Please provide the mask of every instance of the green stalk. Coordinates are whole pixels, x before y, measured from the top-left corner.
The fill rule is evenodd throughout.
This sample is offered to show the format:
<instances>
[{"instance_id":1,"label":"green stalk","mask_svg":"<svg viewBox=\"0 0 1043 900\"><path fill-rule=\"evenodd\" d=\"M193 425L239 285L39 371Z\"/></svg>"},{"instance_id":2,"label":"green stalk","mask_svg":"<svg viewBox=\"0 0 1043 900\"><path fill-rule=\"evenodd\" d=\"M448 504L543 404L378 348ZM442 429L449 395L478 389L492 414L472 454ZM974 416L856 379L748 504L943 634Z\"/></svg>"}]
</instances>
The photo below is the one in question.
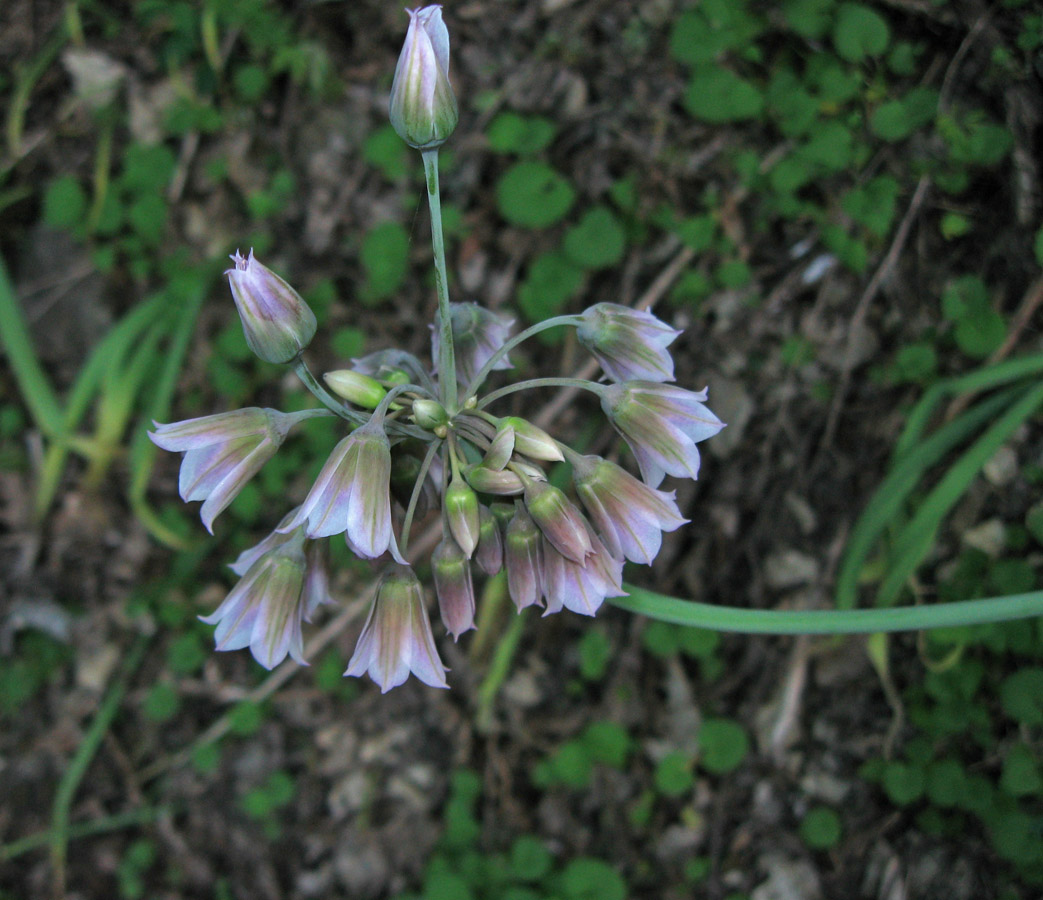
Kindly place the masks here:
<instances>
[{"instance_id":1,"label":"green stalk","mask_svg":"<svg viewBox=\"0 0 1043 900\"><path fill-rule=\"evenodd\" d=\"M673 624L725 632L778 635L821 634L868 634L880 632L914 631L1001 622L1043 615L1043 591L1024 594L967 601L916 606L849 610L761 610L712 605L663 595L630 585L624 585L630 596L608 598L608 602L622 609Z\"/></svg>"},{"instance_id":2,"label":"green stalk","mask_svg":"<svg viewBox=\"0 0 1043 900\"><path fill-rule=\"evenodd\" d=\"M294 371L312 394L329 409L337 415L357 425L363 424L367 421L368 417L347 408L343 402L338 400L329 393L315 377L299 355L291 364Z\"/></svg>"},{"instance_id":3,"label":"green stalk","mask_svg":"<svg viewBox=\"0 0 1043 900\"><path fill-rule=\"evenodd\" d=\"M473 395L484 382L496 364L512 350L526 340L535 335L550 328L568 325L578 325L582 320L582 316L574 315L564 315L548 319L531 326L509 340L494 353L473 378L464 393L465 400Z\"/></svg>"},{"instance_id":4,"label":"green stalk","mask_svg":"<svg viewBox=\"0 0 1043 900\"><path fill-rule=\"evenodd\" d=\"M438 167L438 148L422 152L431 219L432 242L436 281L440 335L439 373L440 399L450 417L457 412L457 389L454 340L453 336L441 212Z\"/></svg>"},{"instance_id":5,"label":"green stalk","mask_svg":"<svg viewBox=\"0 0 1043 900\"><path fill-rule=\"evenodd\" d=\"M483 408L502 397L518 391L546 387L556 387L575 388L589 391L600 396L604 390L604 386L582 379L559 377L548 377L527 380L503 387L484 396L477 404L479 409Z\"/></svg>"}]
</instances>

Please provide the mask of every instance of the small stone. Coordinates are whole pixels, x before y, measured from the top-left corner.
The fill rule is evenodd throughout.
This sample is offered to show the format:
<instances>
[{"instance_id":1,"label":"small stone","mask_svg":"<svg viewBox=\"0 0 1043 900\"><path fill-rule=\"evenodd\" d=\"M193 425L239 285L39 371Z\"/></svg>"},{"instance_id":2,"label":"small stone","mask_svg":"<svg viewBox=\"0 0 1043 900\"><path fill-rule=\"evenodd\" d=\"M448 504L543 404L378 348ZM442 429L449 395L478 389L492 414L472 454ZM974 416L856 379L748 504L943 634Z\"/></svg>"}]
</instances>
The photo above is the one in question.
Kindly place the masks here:
<instances>
[{"instance_id":1,"label":"small stone","mask_svg":"<svg viewBox=\"0 0 1043 900\"><path fill-rule=\"evenodd\" d=\"M819 564L816 559L795 549L785 548L767 556L764 565L764 576L768 585L775 589L784 589L814 582L819 577Z\"/></svg>"},{"instance_id":2,"label":"small stone","mask_svg":"<svg viewBox=\"0 0 1043 900\"><path fill-rule=\"evenodd\" d=\"M962 542L969 547L980 550L993 558L998 558L1007 548L1007 527L1001 519L990 519L967 530L962 534Z\"/></svg>"},{"instance_id":3,"label":"small stone","mask_svg":"<svg viewBox=\"0 0 1043 900\"><path fill-rule=\"evenodd\" d=\"M985 462L982 471L987 481L994 486L1000 487L1010 484L1018 475L1018 461L1016 452L1009 446L1005 446L999 448L990 459Z\"/></svg>"},{"instance_id":4,"label":"small stone","mask_svg":"<svg viewBox=\"0 0 1043 900\"><path fill-rule=\"evenodd\" d=\"M754 889L751 894L751 900L818 900L822 895L820 881L814 868L807 861L787 859L779 854L769 853L760 858L759 864L768 874L767 880Z\"/></svg>"}]
</instances>

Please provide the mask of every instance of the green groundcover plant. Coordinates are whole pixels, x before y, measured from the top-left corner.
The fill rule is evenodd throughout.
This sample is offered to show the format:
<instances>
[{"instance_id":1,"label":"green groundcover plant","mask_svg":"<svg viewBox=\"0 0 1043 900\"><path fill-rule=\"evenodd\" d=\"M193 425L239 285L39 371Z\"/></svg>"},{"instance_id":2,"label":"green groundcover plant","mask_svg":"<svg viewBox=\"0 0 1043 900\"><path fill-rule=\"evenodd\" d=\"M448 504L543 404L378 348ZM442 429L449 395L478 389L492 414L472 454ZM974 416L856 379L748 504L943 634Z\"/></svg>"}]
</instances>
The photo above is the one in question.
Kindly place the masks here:
<instances>
[{"instance_id":1,"label":"green groundcover plant","mask_svg":"<svg viewBox=\"0 0 1043 900\"><path fill-rule=\"evenodd\" d=\"M695 479L701 466L698 445L725 426L706 405L707 393L677 386L669 346L680 333L648 312L602 302L577 315L552 316L512 335L513 320L472 303L450 303L437 169L439 149L455 131L459 112L450 80L449 36L438 5L409 12L410 24L392 85L390 112L392 128L422 156L431 218L437 313L431 328L432 364L392 348L354 359L351 366L315 377L302 356L318 331L316 316L296 290L249 253L236 252L227 274L248 346L262 361L291 367L321 405L294 413L252 407L154 427L152 442L165 449L184 453L179 488L184 501L202 501L200 515L207 528L279 449L289 432L317 418L337 417L343 432L302 503L286 514L274 532L231 564L240 581L206 622L215 624L218 650L249 648L257 661L270 670L288 656L303 664L303 624L328 600L327 541L339 537L356 556L383 562L374 597L346 676L370 675L385 692L413 675L430 686L447 687L446 669L438 654L410 544L418 516L437 510L442 536L429 558L441 622L454 639L476 626L475 569L489 577L503 571L516 609L542 607L545 615L565 609L592 617L604 602L674 624L753 633L840 633L908 630L999 621L1043 613L1043 593L923 606L780 613L705 605L623 585L623 563L653 564L665 533L685 524L672 492L659 489L666 475ZM582 454L524 417L496 415L497 400L514 393L551 387L590 392L633 454L640 477L603 458ZM887 602L926 552L925 544L971 472L1042 400L1039 386L1016 390L1004 408L989 406L993 424L915 517L885 589ZM489 391L491 378L511 371L510 351L538 334L561 326L575 328L577 340L597 360L605 380L547 377L511 382ZM972 410L939 435L908 448L918 435L909 435L893 476L907 494L926 465L985 420ZM544 211L565 201L538 163L516 166L509 193L545 194ZM888 518L872 505L859 529L840 584L848 591L867 538L879 532ZM570 467L570 494L549 481L547 467L561 462ZM978 379L1001 385L1024 373L990 370ZM878 503L901 503L903 491L891 490Z\"/></svg>"}]
</instances>

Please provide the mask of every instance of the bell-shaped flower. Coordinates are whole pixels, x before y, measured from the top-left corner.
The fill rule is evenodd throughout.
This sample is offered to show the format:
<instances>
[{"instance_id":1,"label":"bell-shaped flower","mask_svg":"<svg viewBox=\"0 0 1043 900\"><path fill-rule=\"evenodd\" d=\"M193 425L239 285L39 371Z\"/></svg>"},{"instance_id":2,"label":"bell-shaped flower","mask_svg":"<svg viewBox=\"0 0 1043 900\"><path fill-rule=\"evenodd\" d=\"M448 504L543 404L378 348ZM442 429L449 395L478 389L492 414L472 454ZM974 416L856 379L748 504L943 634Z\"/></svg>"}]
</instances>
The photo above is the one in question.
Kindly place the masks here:
<instances>
[{"instance_id":1,"label":"bell-shaped flower","mask_svg":"<svg viewBox=\"0 0 1043 900\"><path fill-rule=\"evenodd\" d=\"M632 381L600 388L602 408L615 428L627 442L636 457L644 481L653 488L658 487L666 474L696 479L699 471L700 457L696 444L716 434L725 425L703 404L707 391L693 392L676 386L646 381Z\"/></svg>"},{"instance_id":2,"label":"bell-shaped flower","mask_svg":"<svg viewBox=\"0 0 1043 900\"><path fill-rule=\"evenodd\" d=\"M491 576L502 570L503 564L503 541L499 524L487 506L481 505L479 509L480 517L480 524L479 541L473 558L485 574Z\"/></svg>"},{"instance_id":3,"label":"bell-shaped flower","mask_svg":"<svg viewBox=\"0 0 1043 900\"><path fill-rule=\"evenodd\" d=\"M325 415L325 411L311 410L287 414L272 409L248 408L167 424L154 423L155 431L148 433L153 443L165 450L185 453L180 470L179 491L184 502L204 500L200 513L203 524L213 534L213 520L234 500L243 487L276 452L293 426L300 421L318 414Z\"/></svg>"},{"instance_id":4,"label":"bell-shaped flower","mask_svg":"<svg viewBox=\"0 0 1043 900\"><path fill-rule=\"evenodd\" d=\"M466 631L474 628L475 606L475 596L469 560L453 538L447 537L442 540L433 552L431 558L433 575L441 618L449 634L456 640Z\"/></svg>"},{"instance_id":5,"label":"bell-shaped flower","mask_svg":"<svg viewBox=\"0 0 1043 900\"><path fill-rule=\"evenodd\" d=\"M570 456L574 471L576 490L594 526L612 555L649 565L660 551L663 531L672 531L689 521L681 516L672 492L660 491L650 487L615 464L596 456Z\"/></svg>"},{"instance_id":6,"label":"bell-shaped flower","mask_svg":"<svg viewBox=\"0 0 1043 900\"><path fill-rule=\"evenodd\" d=\"M244 257L237 251L232 257L236 266L226 271L234 300L239 313L247 342L252 351L263 360L273 363L287 363L296 358L311 341L317 328L316 317L301 296L284 280L255 259L251 250L248 257Z\"/></svg>"},{"instance_id":7,"label":"bell-shaped flower","mask_svg":"<svg viewBox=\"0 0 1043 900\"><path fill-rule=\"evenodd\" d=\"M383 693L403 683L411 672L431 687L447 688L445 677L446 668L440 659L435 645L429 619L424 606L423 588L410 566L395 564L386 571L377 587L377 594L359 638L355 651L344 674L348 676L360 676L366 672L380 686Z\"/></svg>"},{"instance_id":8,"label":"bell-shaped flower","mask_svg":"<svg viewBox=\"0 0 1043 900\"><path fill-rule=\"evenodd\" d=\"M612 555L592 531L589 535L592 549L584 561L578 562L568 558L557 552L550 542L545 540L543 547L543 587L546 600L545 616L558 612L565 608L580 614L593 616L608 596L626 596L622 586L623 560Z\"/></svg>"},{"instance_id":9,"label":"bell-shaped flower","mask_svg":"<svg viewBox=\"0 0 1043 900\"><path fill-rule=\"evenodd\" d=\"M325 597L315 589L324 590L324 579L309 575L311 564L304 548L304 535L299 529L288 535L275 535L243 554L232 567L242 577L215 612L200 621L217 625L215 632L216 649L220 651L236 650L249 646L253 657L269 671L290 655L298 664L307 665L303 652L301 623Z\"/></svg>"},{"instance_id":10,"label":"bell-shaped flower","mask_svg":"<svg viewBox=\"0 0 1043 900\"><path fill-rule=\"evenodd\" d=\"M480 519L478 498L475 492L461 475L453 477L445 492L444 499L444 510L450 531L468 559L472 556L477 546L480 535Z\"/></svg>"},{"instance_id":11,"label":"bell-shaped flower","mask_svg":"<svg viewBox=\"0 0 1043 900\"><path fill-rule=\"evenodd\" d=\"M617 382L640 379L648 381L661 382L674 380L674 367L672 358L667 348L681 332L671 327L651 313L612 303L599 303L585 310L577 330L577 338L595 357L609 378Z\"/></svg>"},{"instance_id":12,"label":"bell-shaped flower","mask_svg":"<svg viewBox=\"0 0 1043 900\"><path fill-rule=\"evenodd\" d=\"M449 35L441 16L441 6L435 5L408 11L410 23L394 76L389 105L389 115L392 125L401 138L412 147L421 150L435 149L446 141L455 129L458 119L457 103L449 79Z\"/></svg>"},{"instance_id":13,"label":"bell-shaped flower","mask_svg":"<svg viewBox=\"0 0 1043 900\"><path fill-rule=\"evenodd\" d=\"M292 520L280 529L287 531L304 524L307 535L313 538L345 533L350 547L361 556L372 558L382 555L393 543L390 494L391 456L389 442L382 422L374 417L337 444Z\"/></svg>"},{"instance_id":14,"label":"bell-shaped flower","mask_svg":"<svg viewBox=\"0 0 1043 900\"><path fill-rule=\"evenodd\" d=\"M493 312L475 303L450 303L450 313L454 343L457 378L461 386L466 387L478 372L508 340L514 320ZM434 324L430 326L432 337L432 359L437 362L440 358L440 315L436 311ZM512 368L512 364L505 354L491 367L493 371Z\"/></svg>"}]
</instances>

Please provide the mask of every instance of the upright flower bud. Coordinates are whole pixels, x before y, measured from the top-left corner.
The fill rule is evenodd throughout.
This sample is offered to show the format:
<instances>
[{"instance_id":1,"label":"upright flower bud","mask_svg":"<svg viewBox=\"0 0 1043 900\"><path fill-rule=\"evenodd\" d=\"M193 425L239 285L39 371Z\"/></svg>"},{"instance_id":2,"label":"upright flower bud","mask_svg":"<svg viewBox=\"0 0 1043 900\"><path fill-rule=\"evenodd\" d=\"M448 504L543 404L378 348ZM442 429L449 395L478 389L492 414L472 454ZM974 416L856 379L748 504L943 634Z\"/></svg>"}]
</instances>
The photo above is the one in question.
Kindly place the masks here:
<instances>
[{"instance_id":1,"label":"upright flower bud","mask_svg":"<svg viewBox=\"0 0 1043 900\"><path fill-rule=\"evenodd\" d=\"M432 432L438 427L447 426L449 418L443 406L438 401L427 399L414 400L412 407L413 419L419 427Z\"/></svg>"},{"instance_id":2,"label":"upright flower bud","mask_svg":"<svg viewBox=\"0 0 1043 900\"><path fill-rule=\"evenodd\" d=\"M474 628L475 600L473 582L469 561L454 539L447 537L442 540L431 555L432 568L441 618L448 632L456 641L462 633Z\"/></svg>"},{"instance_id":3,"label":"upright flower bud","mask_svg":"<svg viewBox=\"0 0 1043 900\"><path fill-rule=\"evenodd\" d=\"M386 389L375 379L368 375L350 370L342 369L325 373L323 377L331 391L348 402L366 409L375 409L387 393Z\"/></svg>"},{"instance_id":4,"label":"upright flower bud","mask_svg":"<svg viewBox=\"0 0 1043 900\"><path fill-rule=\"evenodd\" d=\"M445 509L451 533L468 559L472 556L480 537L480 520L478 499L473 489L460 477L454 477L446 490L444 501Z\"/></svg>"},{"instance_id":5,"label":"upright flower bud","mask_svg":"<svg viewBox=\"0 0 1043 900\"><path fill-rule=\"evenodd\" d=\"M286 363L292 361L311 342L317 327L315 315L296 291L284 280L255 260L252 249L249 256L244 258L238 251L232 257L236 266L226 271L234 300L239 313L247 342L251 350L260 358L270 363Z\"/></svg>"},{"instance_id":6,"label":"upright flower bud","mask_svg":"<svg viewBox=\"0 0 1043 900\"><path fill-rule=\"evenodd\" d=\"M394 129L405 142L415 149L424 150L435 149L445 142L455 129L458 119L457 103L449 79L449 35L441 16L441 6L433 5L417 10L408 10L410 23L394 76L389 105L389 117Z\"/></svg>"}]
</instances>

